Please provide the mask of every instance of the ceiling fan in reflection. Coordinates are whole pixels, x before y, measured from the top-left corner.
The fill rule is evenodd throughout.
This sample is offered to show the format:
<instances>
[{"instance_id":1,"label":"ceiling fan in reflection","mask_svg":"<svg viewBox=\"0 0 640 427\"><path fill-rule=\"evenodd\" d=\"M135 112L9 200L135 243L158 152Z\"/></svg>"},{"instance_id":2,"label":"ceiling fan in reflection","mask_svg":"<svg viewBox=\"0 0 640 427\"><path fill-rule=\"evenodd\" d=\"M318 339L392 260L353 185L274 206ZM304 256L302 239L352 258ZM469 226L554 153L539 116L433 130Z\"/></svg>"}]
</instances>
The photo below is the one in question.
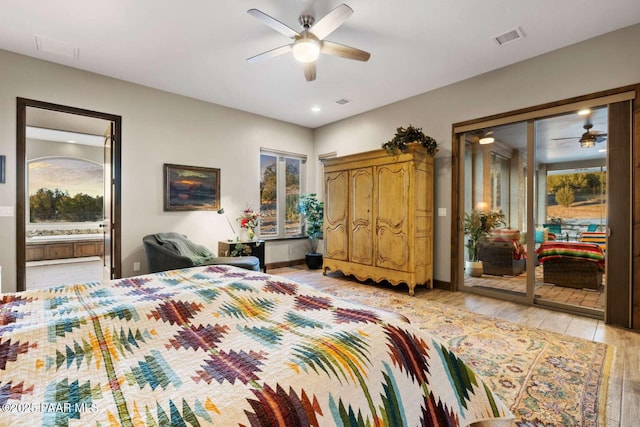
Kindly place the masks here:
<instances>
[{"instance_id":1,"label":"ceiling fan in reflection","mask_svg":"<svg viewBox=\"0 0 640 427\"><path fill-rule=\"evenodd\" d=\"M478 143L481 145L491 144L491 143L495 142L495 138L492 136L494 131L490 130L478 130L470 132L471 135L470 142L474 143Z\"/></svg>"},{"instance_id":2,"label":"ceiling fan in reflection","mask_svg":"<svg viewBox=\"0 0 640 427\"><path fill-rule=\"evenodd\" d=\"M560 138L552 138L557 141L564 140L578 140L582 148L590 148L595 147L596 143L602 142L606 140L607 133L603 133L595 130L590 130L593 128L593 124L588 121L583 125L585 132L580 136Z\"/></svg>"}]
</instances>

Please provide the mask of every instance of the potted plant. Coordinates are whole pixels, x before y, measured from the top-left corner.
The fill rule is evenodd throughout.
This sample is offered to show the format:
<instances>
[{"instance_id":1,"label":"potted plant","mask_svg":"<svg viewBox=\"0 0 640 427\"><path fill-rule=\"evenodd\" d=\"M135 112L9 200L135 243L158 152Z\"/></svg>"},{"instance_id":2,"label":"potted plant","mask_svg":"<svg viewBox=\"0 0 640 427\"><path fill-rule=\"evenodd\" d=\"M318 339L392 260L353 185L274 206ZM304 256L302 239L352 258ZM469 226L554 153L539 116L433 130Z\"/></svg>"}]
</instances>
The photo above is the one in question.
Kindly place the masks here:
<instances>
[{"instance_id":1,"label":"potted plant","mask_svg":"<svg viewBox=\"0 0 640 427\"><path fill-rule=\"evenodd\" d=\"M409 144L416 143L422 145L427 151L429 155L434 156L437 151L437 142L431 137L424 134L421 128L417 128L410 125L406 128L400 127L396 129L396 133L392 139L381 146L391 155L396 155L398 151L403 153L409 150Z\"/></svg>"},{"instance_id":2,"label":"potted plant","mask_svg":"<svg viewBox=\"0 0 640 427\"><path fill-rule=\"evenodd\" d=\"M478 244L480 240L488 235L491 231L499 225L504 223L504 214L500 211L483 211L474 209L470 212L466 212L464 216L464 233L468 238L466 246L468 250L469 259L464 269L473 277L480 277L482 274L482 263L478 259Z\"/></svg>"},{"instance_id":3,"label":"potted plant","mask_svg":"<svg viewBox=\"0 0 640 427\"><path fill-rule=\"evenodd\" d=\"M323 219L324 211L324 203L319 201L315 193L310 194L301 196L298 204L299 212L305 217L306 225L306 234L309 238L310 244L310 250L305 257L306 264L309 269L321 269L323 262L322 254L317 252L319 240L322 236Z\"/></svg>"}]
</instances>

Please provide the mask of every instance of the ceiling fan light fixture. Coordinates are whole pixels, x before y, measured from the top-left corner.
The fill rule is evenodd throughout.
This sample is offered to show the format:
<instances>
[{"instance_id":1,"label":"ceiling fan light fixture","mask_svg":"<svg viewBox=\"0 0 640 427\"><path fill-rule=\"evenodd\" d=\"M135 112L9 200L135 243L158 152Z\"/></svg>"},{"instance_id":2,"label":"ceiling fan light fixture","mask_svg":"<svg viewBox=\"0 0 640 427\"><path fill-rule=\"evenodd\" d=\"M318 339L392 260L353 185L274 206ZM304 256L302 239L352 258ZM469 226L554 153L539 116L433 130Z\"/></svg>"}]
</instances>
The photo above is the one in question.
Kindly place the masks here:
<instances>
[{"instance_id":1,"label":"ceiling fan light fixture","mask_svg":"<svg viewBox=\"0 0 640 427\"><path fill-rule=\"evenodd\" d=\"M479 144L483 145L490 144L494 142L495 142L495 138L491 137L485 137L478 140Z\"/></svg>"},{"instance_id":2,"label":"ceiling fan light fixture","mask_svg":"<svg viewBox=\"0 0 640 427\"><path fill-rule=\"evenodd\" d=\"M294 44L292 49L294 58L299 61L305 63L313 62L317 60L319 56L320 52L320 45L319 41L314 39L305 37L305 38L300 39Z\"/></svg>"},{"instance_id":3,"label":"ceiling fan light fixture","mask_svg":"<svg viewBox=\"0 0 640 427\"><path fill-rule=\"evenodd\" d=\"M581 148L591 148L595 147L596 141L596 137L597 136L589 134L591 135L583 135L580 139L580 144Z\"/></svg>"}]
</instances>

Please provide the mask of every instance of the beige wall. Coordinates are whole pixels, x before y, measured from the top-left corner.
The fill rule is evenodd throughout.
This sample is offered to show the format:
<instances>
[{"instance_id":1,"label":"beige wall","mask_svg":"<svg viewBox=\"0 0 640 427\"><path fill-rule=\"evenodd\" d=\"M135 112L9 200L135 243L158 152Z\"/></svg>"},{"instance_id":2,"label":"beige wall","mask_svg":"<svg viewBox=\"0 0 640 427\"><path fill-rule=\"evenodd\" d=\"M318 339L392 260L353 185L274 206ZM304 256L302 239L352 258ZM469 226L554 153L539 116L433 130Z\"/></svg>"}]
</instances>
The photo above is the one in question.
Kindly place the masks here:
<instances>
[{"instance_id":1,"label":"beige wall","mask_svg":"<svg viewBox=\"0 0 640 427\"><path fill-rule=\"evenodd\" d=\"M222 204L233 220L246 205L258 206L259 147L267 147L310 155L307 177L310 183L318 183L314 156L335 151L340 155L379 148L381 144L392 137L396 127L411 124L419 126L439 142L440 150L436 158L435 208L446 208L447 217L435 217L435 280L450 281L451 175L451 127L452 123L640 82L640 25L636 25L375 110L313 131L305 128L30 58L0 50L0 153L7 156L7 184L0 184L0 206L15 206L16 97L29 98L123 116L122 155L123 165L122 223L122 256L123 276L133 275L132 264L138 260L147 269L140 238L147 233L170 230L182 232L215 249L217 240L229 237L222 218L211 212L162 212L162 164L166 162L221 168ZM15 290L15 217L0 217L2 292ZM267 263L302 258L307 243L303 240L291 243L269 243Z\"/></svg>"},{"instance_id":2,"label":"beige wall","mask_svg":"<svg viewBox=\"0 0 640 427\"><path fill-rule=\"evenodd\" d=\"M552 52L436 90L356 116L315 130L314 136L316 153L336 152L340 155L379 148L381 144L392 138L396 128L410 124L420 127L438 141L440 150L436 157L435 208L446 208L447 217L435 217L434 280L450 281L450 255L452 190L451 185L451 142L452 124L463 121L518 109L640 82L640 25L636 25Z\"/></svg>"},{"instance_id":3,"label":"beige wall","mask_svg":"<svg viewBox=\"0 0 640 427\"><path fill-rule=\"evenodd\" d=\"M21 97L87 109L122 116L122 269L124 277L133 275L133 262L142 262L142 273L147 271L141 240L145 234L163 231L179 231L216 251L218 240L229 238L231 233L225 219L214 212L163 212L163 163L170 163L221 168L221 202L232 221L248 206L259 207L259 148L266 147L313 156L312 131L306 128L85 72L0 50L0 154L7 156L6 184L0 184L0 206L16 207L16 98ZM2 269L2 292L15 291L15 262L16 218L0 216L0 265ZM305 240L290 243L272 243L267 252L267 262L304 258ZM315 162L309 162L309 176L315 180Z\"/></svg>"}]
</instances>

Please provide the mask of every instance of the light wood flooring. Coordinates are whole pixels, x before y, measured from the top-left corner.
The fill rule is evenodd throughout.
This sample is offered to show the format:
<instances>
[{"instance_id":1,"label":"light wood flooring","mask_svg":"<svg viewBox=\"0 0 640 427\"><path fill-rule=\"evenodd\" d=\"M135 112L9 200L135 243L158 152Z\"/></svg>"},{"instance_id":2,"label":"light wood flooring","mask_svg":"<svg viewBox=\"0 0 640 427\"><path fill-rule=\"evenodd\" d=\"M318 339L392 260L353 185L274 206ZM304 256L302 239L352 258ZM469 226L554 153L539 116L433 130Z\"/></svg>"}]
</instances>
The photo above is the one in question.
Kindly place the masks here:
<instances>
[{"instance_id":1,"label":"light wood flooring","mask_svg":"<svg viewBox=\"0 0 640 427\"><path fill-rule=\"evenodd\" d=\"M607 426L631 427L640 425L640 331L634 331L606 325L603 321L537 307L532 307L472 294L434 289L415 293L417 298L424 298L441 303L533 327L612 345L616 350L612 368L607 400ZM337 284L346 280L353 282L353 278L345 277L337 272L323 276L321 270L307 270L305 266L293 266L268 270L270 274L281 275L313 286L319 289ZM398 292L407 293L407 287L403 285L394 288Z\"/></svg>"}]
</instances>

